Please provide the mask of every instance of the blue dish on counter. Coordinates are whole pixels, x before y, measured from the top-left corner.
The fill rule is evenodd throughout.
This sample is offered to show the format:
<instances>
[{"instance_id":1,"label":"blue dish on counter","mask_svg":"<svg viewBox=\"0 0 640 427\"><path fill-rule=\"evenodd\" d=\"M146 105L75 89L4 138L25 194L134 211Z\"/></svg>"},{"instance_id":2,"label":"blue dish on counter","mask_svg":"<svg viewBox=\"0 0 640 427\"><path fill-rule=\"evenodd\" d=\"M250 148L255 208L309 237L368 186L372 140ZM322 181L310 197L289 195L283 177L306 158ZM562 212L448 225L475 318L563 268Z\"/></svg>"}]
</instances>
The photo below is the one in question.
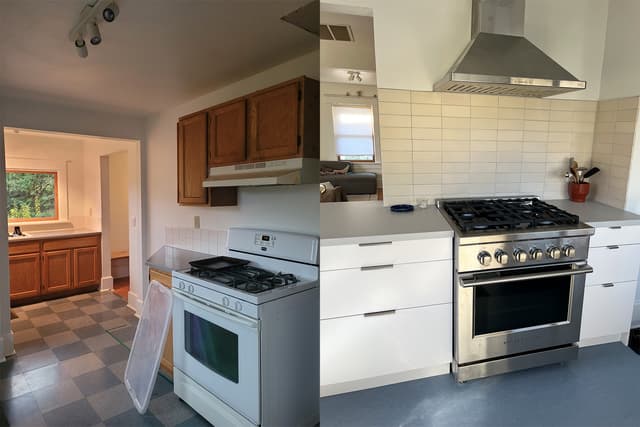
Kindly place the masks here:
<instances>
[{"instance_id":1,"label":"blue dish on counter","mask_svg":"<svg viewBox=\"0 0 640 427\"><path fill-rule=\"evenodd\" d=\"M398 204L396 205L392 205L389 209L393 212L410 212L414 210L414 206L413 205L405 204Z\"/></svg>"}]
</instances>

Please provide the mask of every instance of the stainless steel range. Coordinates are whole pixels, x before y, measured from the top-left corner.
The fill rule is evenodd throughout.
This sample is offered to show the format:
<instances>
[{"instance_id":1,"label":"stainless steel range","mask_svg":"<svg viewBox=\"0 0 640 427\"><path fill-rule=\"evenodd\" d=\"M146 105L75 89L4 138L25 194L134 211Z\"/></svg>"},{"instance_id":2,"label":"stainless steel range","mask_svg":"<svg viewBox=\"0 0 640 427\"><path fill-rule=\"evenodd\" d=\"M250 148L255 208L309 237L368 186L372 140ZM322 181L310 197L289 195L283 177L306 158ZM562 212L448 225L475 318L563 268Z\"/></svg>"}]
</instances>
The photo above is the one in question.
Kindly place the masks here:
<instances>
[{"instance_id":1,"label":"stainless steel range","mask_svg":"<svg viewBox=\"0 0 640 427\"><path fill-rule=\"evenodd\" d=\"M590 236L595 232L592 228L580 222L578 217L533 197L485 199L443 199L437 201L437 206L455 231L454 254L454 357L453 372L459 382L551 363L556 363L576 358L579 337L586 274L593 271L586 263Z\"/></svg>"},{"instance_id":2,"label":"stainless steel range","mask_svg":"<svg viewBox=\"0 0 640 427\"><path fill-rule=\"evenodd\" d=\"M219 257L192 262L191 270L173 273L172 285L174 296L173 312L174 392L215 426L312 426L319 422L319 343L318 238L314 236L265 230L231 228L228 237L229 257Z\"/></svg>"}]
</instances>

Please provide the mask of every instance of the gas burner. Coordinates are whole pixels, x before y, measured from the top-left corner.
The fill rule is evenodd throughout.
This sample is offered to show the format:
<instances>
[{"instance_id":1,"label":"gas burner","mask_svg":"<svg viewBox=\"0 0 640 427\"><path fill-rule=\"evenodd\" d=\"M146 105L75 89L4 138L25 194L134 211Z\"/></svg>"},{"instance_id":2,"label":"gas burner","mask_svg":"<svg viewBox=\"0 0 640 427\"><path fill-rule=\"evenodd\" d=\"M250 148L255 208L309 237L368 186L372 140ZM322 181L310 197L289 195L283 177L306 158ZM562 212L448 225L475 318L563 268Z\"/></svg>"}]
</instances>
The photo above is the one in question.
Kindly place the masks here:
<instances>
[{"instance_id":1,"label":"gas burner","mask_svg":"<svg viewBox=\"0 0 640 427\"><path fill-rule=\"evenodd\" d=\"M442 209L449 215L462 232L475 232L479 233L500 231L534 229L547 227L577 225L579 221L578 217L539 200L535 198L505 198L505 199L451 200L452 201L442 200L441 205Z\"/></svg>"},{"instance_id":2,"label":"gas burner","mask_svg":"<svg viewBox=\"0 0 640 427\"><path fill-rule=\"evenodd\" d=\"M286 286L297 283L299 281L293 274L285 273L275 273L249 265L238 265L222 269L192 268L188 273L193 276L214 282L246 292L256 294L276 288Z\"/></svg>"}]
</instances>

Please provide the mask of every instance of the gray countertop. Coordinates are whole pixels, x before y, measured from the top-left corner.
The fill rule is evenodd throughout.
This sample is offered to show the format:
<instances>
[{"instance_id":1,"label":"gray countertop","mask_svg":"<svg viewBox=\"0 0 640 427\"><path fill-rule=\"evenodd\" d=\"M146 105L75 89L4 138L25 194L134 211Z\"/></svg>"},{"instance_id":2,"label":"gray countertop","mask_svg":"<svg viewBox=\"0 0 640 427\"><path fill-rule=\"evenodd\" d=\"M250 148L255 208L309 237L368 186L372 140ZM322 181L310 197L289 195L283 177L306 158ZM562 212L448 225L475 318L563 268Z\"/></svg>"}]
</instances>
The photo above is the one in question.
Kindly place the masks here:
<instances>
[{"instance_id":1,"label":"gray countertop","mask_svg":"<svg viewBox=\"0 0 640 427\"><path fill-rule=\"evenodd\" d=\"M78 228L80 229L66 229L43 231L25 231L29 235L9 238L9 243L18 242L38 240L44 240L71 237L80 237L92 235L101 234L100 231Z\"/></svg>"},{"instance_id":2,"label":"gray countertop","mask_svg":"<svg viewBox=\"0 0 640 427\"><path fill-rule=\"evenodd\" d=\"M172 271L177 270L184 270L190 267L189 262L195 260L213 257L214 255L191 251L169 246L163 246L150 257L147 261L147 265L151 268L171 274Z\"/></svg>"},{"instance_id":3,"label":"gray countertop","mask_svg":"<svg viewBox=\"0 0 640 427\"><path fill-rule=\"evenodd\" d=\"M407 240L427 238L452 237L453 231L434 205L424 209L416 207L414 211L409 213L393 213L379 201L362 202L320 203L320 215L321 245L326 246L356 243L372 243L384 239Z\"/></svg>"},{"instance_id":4,"label":"gray countertop","mask_svg":"<svg viewBox=\"0 0 640 427\"><path fill-rule=\"evenodd\" d=\"M607 227L621 224L630 225L640 225L640 216L627 211L609 206L598 202L590 201L582 203L571 202L570 200L547 200L545 201L571 213L579 216L581 221L596 227Z\"/></svg>"}]
</instances>

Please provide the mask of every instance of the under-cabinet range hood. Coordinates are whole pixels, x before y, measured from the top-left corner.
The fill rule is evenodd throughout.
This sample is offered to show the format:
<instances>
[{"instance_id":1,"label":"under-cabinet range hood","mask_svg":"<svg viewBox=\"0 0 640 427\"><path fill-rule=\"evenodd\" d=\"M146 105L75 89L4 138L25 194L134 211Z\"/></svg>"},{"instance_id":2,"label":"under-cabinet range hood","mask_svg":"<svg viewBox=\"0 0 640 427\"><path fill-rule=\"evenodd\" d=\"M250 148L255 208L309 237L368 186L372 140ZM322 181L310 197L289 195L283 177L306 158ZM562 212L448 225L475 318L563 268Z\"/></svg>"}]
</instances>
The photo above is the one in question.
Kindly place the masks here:
<instances>
[{"instance_id":1,"label":"under-cabinet range hood","mask_svg":"<svg viewBox=\"0 0 640 427\"><path fill-rule=\"evenodd\" d=\"M573 91L586 89L586 82L579 80L523 36L524 26L525 0L473 0L472 7L471 33L472 39L458 59L442 79L434 84L434 91L454 92L476 94L545 97Z\"/></svg>"},{"instance_id":2,"label":"under-cabinet range hood","mask_svg":"<svg viewBox=\"0 0 640 427\"><path fill-rule=\"evenodd\" d=\"M310 158L290 158L292 159L276 160L227 166L214 167L210 168L209 176L203 183L203 187L229 187L252 186L292 185L303 184L317 184L319 180L319 160Z\"/></svg>"}]
</instances>

